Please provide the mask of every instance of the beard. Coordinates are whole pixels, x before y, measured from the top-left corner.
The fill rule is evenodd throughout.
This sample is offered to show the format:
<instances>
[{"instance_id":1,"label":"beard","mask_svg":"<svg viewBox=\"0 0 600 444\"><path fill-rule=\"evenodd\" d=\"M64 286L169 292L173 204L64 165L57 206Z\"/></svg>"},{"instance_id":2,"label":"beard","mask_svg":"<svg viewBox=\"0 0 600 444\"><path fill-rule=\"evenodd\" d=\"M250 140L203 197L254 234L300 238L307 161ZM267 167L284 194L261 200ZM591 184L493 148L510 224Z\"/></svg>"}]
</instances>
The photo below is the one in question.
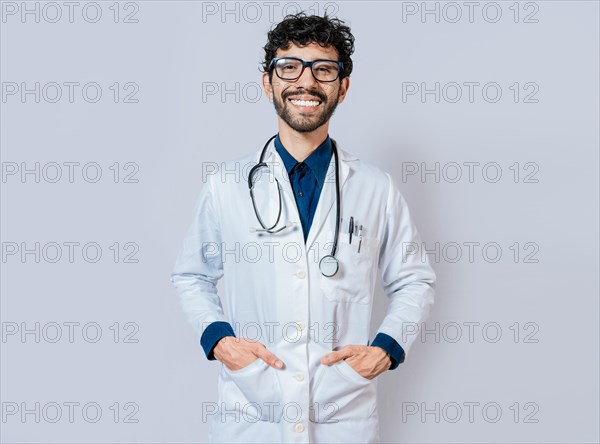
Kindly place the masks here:
<instances>
[{"instance_id":1,"label":"beard","mask_svg":"<svg viewBox=\"0 0 600 444\"><path fill-rule=\"evenodd\" d=\"M283 121L294 130L301 133L311 132L328 122L335 110L338 104L340 90L338 90L338 94L334 101L329 102L327 96L320 92L315 91L311 92L305 91L298 91L282 93L281 98L273 95L273 101L276 112ZM301 115L293 116L292 106L288 99L289 96L310 95L321 101L320 107L321 109L320 113L316 113L308 115Z\"/></svg>"}]
</instances>

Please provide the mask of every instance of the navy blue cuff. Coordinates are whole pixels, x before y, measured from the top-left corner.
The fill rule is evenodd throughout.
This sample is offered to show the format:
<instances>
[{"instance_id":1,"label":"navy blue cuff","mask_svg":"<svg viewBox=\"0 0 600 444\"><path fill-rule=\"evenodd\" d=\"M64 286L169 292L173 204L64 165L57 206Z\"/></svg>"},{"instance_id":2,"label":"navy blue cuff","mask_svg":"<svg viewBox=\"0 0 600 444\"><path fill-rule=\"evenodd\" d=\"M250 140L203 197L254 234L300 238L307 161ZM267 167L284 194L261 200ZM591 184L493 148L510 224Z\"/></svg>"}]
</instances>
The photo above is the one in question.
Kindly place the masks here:
<instances>
[{"instance_id":1,"label":"navy blue cuff","mask_svg":"<svg viewBox=\"0 0 600 444\"><path fill-rule=\"evenodd\" d=\"M215 360L213 350L218 341L224 337L229 336L236 337L232 327L228 322L217 321L210 324L204 331L201 337L200 343L204 350L206 357L210 360Z\"/></svg>"},{"instance_id":2,"label":"navy blue cuff","mask_svg":"<svg viewBox=\"0 0 600 444\"><path fill-rule=\"evenodd\" d=\"M373 341L370 345L373 346L377 346L385 350L389 355L391 359L392 363L390 370L397 368L400 363L404 362L405 356L405 352L395 339L388 335L383 333L378 333Z\"/></svg>"}]
</instances>

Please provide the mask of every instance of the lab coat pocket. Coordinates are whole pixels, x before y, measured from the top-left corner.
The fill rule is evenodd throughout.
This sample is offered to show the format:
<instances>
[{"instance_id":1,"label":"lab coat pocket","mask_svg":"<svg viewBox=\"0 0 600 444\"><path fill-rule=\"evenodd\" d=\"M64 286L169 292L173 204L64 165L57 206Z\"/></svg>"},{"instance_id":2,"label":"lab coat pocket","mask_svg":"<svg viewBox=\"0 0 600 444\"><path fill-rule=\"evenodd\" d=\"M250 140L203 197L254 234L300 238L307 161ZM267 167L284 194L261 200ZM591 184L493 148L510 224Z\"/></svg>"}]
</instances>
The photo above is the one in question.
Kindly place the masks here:
<instances>
[{"instance_id":1,"label":"lab coat pocket","mask_svg":"<svg viewBox=\"0 0 600 444\"><path fill-rule=\"evenodd\" d=\"M312 395L310 414L310 421L318 423L334 423L345 420L365 420L373 411L373 406L376 402L376 393L373 386L373 381L363 377L359 374L344 360L330 366L319 365L315 374Z\"/></svg>"},{"instance_id":2,"label":"lab coat pocket","mask_svg":"<svg viewBox=\"0 0 600 444\"><path fill-rule=\"evenodd\" d=\"M332 277L320 276L320 286L326 298L333 302L369 304L372 292L372 284L376 275L378 255L378 239L364 236L360 245L360 252L358 252L359 238L355 236L350 245L347 233L340 233L336 255L339 263L339 268L337 273Z\"/></svg>"},{"instance_id":3,"label":"lab coat pocket","mask_svg":"<svg viewBox=\"0 0 600 444\"><path fill-rule=\"evenodd\" d=\"M241 420L256 421L280 422L283 410L280 386L275 370L258 357L255 361L243 368L235 371L230 370L223 364L223 370L227 387L224 397L225 406L228 411L239 411L242 416Z\"/></svg>"},{"instance_id":4,"label":"lab coat pocket","mask_svg":"<svg viewBox=\"0 0 600 444\"><path fill-rule=\"evenodd\" d=\"M341 360L336 368L342 375L351 380L353 380L358 383L368 382L372 381L360 375L350 364L348 364L345 360Z\"/></svg>"}]
</instances>

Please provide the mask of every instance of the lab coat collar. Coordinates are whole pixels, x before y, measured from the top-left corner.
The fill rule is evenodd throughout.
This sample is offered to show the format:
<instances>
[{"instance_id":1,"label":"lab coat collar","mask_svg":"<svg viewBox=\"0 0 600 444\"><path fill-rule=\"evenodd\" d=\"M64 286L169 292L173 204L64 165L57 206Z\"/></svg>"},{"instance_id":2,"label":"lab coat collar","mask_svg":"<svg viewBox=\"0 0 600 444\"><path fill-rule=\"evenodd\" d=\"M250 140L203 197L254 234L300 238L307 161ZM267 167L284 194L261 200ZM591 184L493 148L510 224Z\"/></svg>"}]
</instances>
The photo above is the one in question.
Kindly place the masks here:
<instances>
[{"instance_id":1,"label":"lab coat collar","mask_svg":"<svg viewBox=\"0 0 600 444\"><path fill-rule=\"evenodd\" d=\"M325 222L331 218L331 222L333 227L335 226L335 203L336 195L335 172L335 156L332 155L330 161L325 180L319 199L311 227L306 242L306 249L309 250L312 246L320 232L324 229ZM271 170L271 172L279 182L283 191L291 201L297 218L297 223L301 226L296 204L285 165L275 147L274 141L271 141L267 149L264 160ZM358 158L343 150L334 138L330 139L336 144L339 161L340 191L341 197L343 200L344 192L343 187L345 182L352 173L352 162L358 160ZM260 150L256 158L258 159L260 155Z\"/></svg>"},{"instance_id":2,"label":"lab coat collar","mask_svg":"<svg viewBox=\"0 0 600 444\"><path fill-rule=\"evenodd\" d=\"M324 141L314 150L303 161L308 167L316 179L320 187L322 187L324 182L327 171L332 154L332 144L331 139L328 134ZM292 169L299 163L287 150L283 145L278 135L274 140L276 149L284 163L288 174L289 175Z\"/></svg>"}]
</instances>

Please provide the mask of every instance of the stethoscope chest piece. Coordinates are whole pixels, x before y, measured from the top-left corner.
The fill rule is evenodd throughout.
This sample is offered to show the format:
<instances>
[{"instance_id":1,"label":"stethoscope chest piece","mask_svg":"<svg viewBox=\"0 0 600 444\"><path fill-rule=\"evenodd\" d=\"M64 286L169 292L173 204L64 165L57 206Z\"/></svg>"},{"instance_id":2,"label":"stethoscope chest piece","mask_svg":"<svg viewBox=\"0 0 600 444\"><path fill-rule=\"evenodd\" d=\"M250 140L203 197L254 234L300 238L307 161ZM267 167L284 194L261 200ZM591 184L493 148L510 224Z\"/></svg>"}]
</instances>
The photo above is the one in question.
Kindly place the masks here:
<instances>
[{"instance_id":1,"label":"stethoscope chest piece","mask_svg":"<svg viewBox=\"0 0 600 444\"><path fill-rule=\"evenodd\" d=\"M319 265L320 270L323 275L327 277L331 277L335 275L339 269L339 265L338 261L334 256L330 255L326 255L320 260Z\"/></svg>"}]
</instances>

